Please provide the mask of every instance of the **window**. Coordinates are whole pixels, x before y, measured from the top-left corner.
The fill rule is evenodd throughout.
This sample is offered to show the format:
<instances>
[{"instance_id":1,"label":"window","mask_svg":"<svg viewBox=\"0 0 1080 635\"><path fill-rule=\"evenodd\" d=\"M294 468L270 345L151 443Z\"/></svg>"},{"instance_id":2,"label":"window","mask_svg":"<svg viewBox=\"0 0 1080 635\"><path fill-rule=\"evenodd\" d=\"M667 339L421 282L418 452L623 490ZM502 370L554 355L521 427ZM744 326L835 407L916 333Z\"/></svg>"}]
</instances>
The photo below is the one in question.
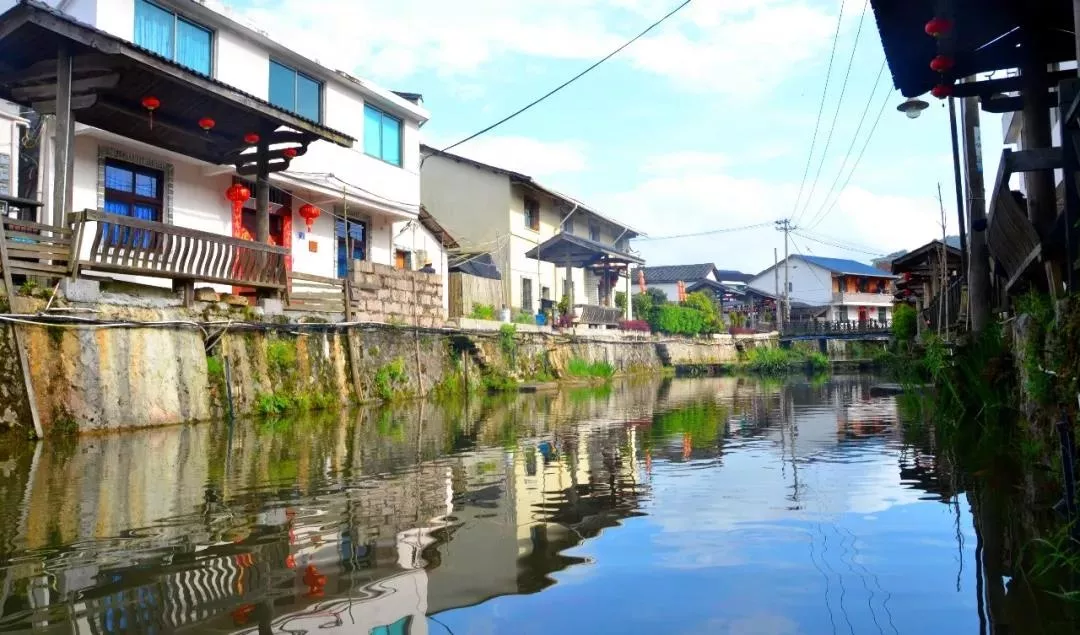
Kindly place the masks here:
<instances>
[{"instance_id":1,"label":"window","mask_svg":"<svg viewBox=\"0 0 1080 635\"><path fill-rule=\"evenodd\" d=\"M337 251L337 278L348 278L351 260L355 261L366 261L366 252L368 227L366 222L354 220L337 220L335 228Z\"/></svg>"},{"instance_id":2,"label":"window","mask_svg":"<svg viewBox=\"0 0 1080 635\"><path fill-rule=\"evenodd\" d=\"M412 270L412 254L405 250L395 250L395 268L402 270Z\"/></svg>"},{"instance_id":3,"label":"window","mask_svg":"<svg viewBox=\"0 0 1080 635\"><path fill-rule=\"evenodd\" d=\"M540 224L540 212L539 203L536 199L529 197L524 197L524 218L526 227L534 231L538 231Z\"/></svg>"},{"instance_id":4,"label":"window","mask_svg":"<svg viewBox=\"0 0 1080 635\"><path fill-rule=\"evenodd\" d=\"M792 292L793 290L793 283L789 281L788 284L788 292Z\"/></svg>"},{"instance_id":5,"label":"window","mask_svg":"<svg viewBox=\"0 0 1080 635\"><path fill-rule=\"evenodd\" d=\"M402 144L401 133L402 121L370 105L365 105L364 112L364 153L400 167L402 163L401 148Z\"/></svg>"},{"instance_id":6,"label":"window","mask_svg":"<svg viewBox=\"0 0 1080 635\"><path fill-rule=\"evenodd\" d=\"M887 311L886 307L879 307L877 321L882 324L887 323Z\"/></svg>"},{"instance_id":7,"label":"window","mask_svg":"<svg viewBox=\"0 0 1080 635\"><path fill-rule=\"evenodd\" d=\"M163 208L163 172L111 159L106 161L104 175L104 212L152 221L161 221ZM132 230L137 233L132 244L146 248L150 247L151 233L143 230L133 230L116 226L110 229L106 227L104 231L110 244L117 245L126 243Z\"/></svg>"},{"instance_id":8,"label":"window","mask_svg":"<svg viewBox=\"0 0 1080 635\"><path fill-rule=\"evenodd\" d=\"M596 225L590 225L589 229L590 235L590 239L595 242L599 242L601 239L601 235L599 227Z\"/></svg>"},{"instance_id":9,"label":"window","mask_svg":"<svg viewBox=\"0 0 1080 635\"><path fill-rule=\"evenodd\" d=\"M541 286L541 300L550 300L550 287L546 286Z\"/></svg>"},{"instance_id":10,"label":"window","mask_svg":"<svg viewBox=\"0 0 1080 635\"><path fill-rule=\"evenodd\" d=\"M533 309L532 284L532 279L523 277L521 280L521 307L522 311L532 313Z\"/></svg>"},{"instance_id":11,"label":"window","mask_svg":"<svg viewBox=\"0 0 1080 635\"><path fill-rule=\"evenodd\" d=\"M843 322L848 321L848 308L845 306L840 306L838 316L838 321Z\"/></svg>"},{"instance_id":12,"label":"window","mask_svg":"<svg viewBox=\"0 0 1080 635\"><path fill-rule=\"evenodd\" d=\"M134 43L202 74L210 75L212 70L212 30L179 16L175 13L146 0L135 0L135 18Z\"/></svg>"},{"instance_id":13,"label":"window","mask_svg":"<svg viewBox=\"0 0 1080 635\"><path fill-rule=\"evenodd\" d=\"M269 102L273 105L311 120L322 123L321 110L322 83L290 67L275 61L271 60L270 65Z\"/></svg>"}]
</instances>

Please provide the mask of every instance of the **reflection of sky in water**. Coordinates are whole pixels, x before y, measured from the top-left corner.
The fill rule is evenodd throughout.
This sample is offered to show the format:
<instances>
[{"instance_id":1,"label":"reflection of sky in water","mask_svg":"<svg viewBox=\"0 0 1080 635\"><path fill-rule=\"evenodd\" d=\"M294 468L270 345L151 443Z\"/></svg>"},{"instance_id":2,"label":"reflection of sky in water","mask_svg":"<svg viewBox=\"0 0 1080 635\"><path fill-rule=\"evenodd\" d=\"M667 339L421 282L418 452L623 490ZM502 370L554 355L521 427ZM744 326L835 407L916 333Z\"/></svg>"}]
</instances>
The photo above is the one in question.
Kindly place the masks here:
<instances>
[{"instance_id":1,"label":"reflection of sky in water","mask_svg":"<svg viewBox=\"0 0 1080 635\"><path fill-rule=\"evenodd\" d=\"M437 617L457 633L701 633L779 635L810 633L977 633L976 596L973 557L975 537L966 500L960 506L959 530L964 546L959 552L956 507L928 499L927 493L900 481L901 446L894 435L846 439L837 426L852 428L854 416L871 427L895 411L895 404L881 403L881 408L795 407L797 430L792 444L792 427L776 423L752 436L725 440L721 458L680 463L654 459L648 485L652 493L643 504L644 517L625 519L620 526L566 553L591 561L554 574L559 583L537 595L501 597L477 606L446 612Z\"/></svg>"}]
</instances>

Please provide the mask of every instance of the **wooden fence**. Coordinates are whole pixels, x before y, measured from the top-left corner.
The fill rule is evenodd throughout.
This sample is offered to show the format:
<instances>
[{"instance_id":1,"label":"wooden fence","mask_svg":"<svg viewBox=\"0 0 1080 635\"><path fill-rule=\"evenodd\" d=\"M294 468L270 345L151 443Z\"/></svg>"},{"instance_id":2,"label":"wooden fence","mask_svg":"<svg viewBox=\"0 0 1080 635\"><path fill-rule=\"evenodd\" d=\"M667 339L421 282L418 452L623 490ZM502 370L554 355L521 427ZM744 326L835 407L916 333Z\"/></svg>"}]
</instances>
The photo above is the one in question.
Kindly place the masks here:
<instances>
[{"instance_id":1,"label":"wooden fence","mask_svg":"<svg viewBox=\"0 0 1080 635\"><path fill-rule=\"evenodd\" d=\"M286 309L296 311L341 312L345 312L345 292L343 280L312 275L295 272L290 272L290 289L286 298Z\"/></svg>"},{"instance_id":2,"label":"wooden fence","mask_svg":"<svg viewBox=\"0 0 1080 635\"><path fill-rule=\"evenodd\" d=\"M79 266L107 272L169 278L186 281L195 281L280 290L287 288L286 261L289 249L176 226L93 210L87 210L71 215L76 234L82 238L88 224L94 223L93 236L88 257L79 261Z\"/></svg>"},{"instance_id":3,"label":"wooden fence","mask_svg":"<svg viewBox=\"0 0 1080 635\"><path fill-rule=\"evenodd\" d=\"M3 247L2 262L7 266L9 274L38 276L57 278L68 275L71 267L72 233L70 229L51 226L25 220L0 217L0 241Z\"/></svg>"},{"instance_id":4,"label":"wooden fence","mask_svg":"<svg viewBox=\"0 0 1080 635\"><path fill-rule=\"evenodd\" d=\"M449 317L467 317L472 314L474 305L489 305L497 309L503 304L503 286L501 280L486 278L457 272L449 273L448 283L449 305Z\"/></svg>"}]
</instances>

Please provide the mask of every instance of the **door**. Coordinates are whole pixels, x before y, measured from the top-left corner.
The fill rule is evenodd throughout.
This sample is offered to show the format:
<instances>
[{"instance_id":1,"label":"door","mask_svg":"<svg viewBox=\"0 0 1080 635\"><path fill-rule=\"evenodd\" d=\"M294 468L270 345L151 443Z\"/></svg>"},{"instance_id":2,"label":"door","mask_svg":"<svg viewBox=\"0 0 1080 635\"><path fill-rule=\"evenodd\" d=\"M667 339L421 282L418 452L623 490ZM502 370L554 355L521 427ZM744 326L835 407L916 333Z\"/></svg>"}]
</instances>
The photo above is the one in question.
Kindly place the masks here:
<instances>
[{"instance_id":1,"label":"door","mask_svg":"<svg viewBox=\"0 0 1080 635\"><path fill-rule=\"evenodd\" d=\"M533 312L532 279L523 277L521 280L521 307L522 311L527 312L531 314Z\"/></svg>"},{"instance_id":2,"label":"door","mask_svg":"<svg viewBox=\"0 0 1080 635\"><path fill-rule=\"evenodd\" d=\"M864 323L868 321L868 312L866 307L859 307L858 312L858 319L860 323Z\"/></svg>"},{"instance_id":3,"label":"door","mask_svg":"<svg viewBox=\"0 0 1080 635\"><path fill-rule=\"evenodd\" d=\"M395 250L395 268L401 270L411 270L411 260L410 253L404 250Z\"/></svg>"}]
</instances>

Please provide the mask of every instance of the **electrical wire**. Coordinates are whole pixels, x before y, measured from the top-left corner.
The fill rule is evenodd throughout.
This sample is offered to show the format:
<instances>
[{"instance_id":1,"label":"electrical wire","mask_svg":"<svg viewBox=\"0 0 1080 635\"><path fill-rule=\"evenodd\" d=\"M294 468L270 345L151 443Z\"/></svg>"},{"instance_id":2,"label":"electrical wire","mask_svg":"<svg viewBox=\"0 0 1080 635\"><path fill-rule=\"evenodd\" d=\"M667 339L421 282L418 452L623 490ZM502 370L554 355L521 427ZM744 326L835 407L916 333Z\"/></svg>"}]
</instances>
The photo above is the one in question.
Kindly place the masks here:
<instances>
[{"instance_id":1,"label":"electrical wire","mask_svg":"<svg viewBox=\"0 0 1080 635\"><path fill-rule=\"evenodd\" d=\"M878 257L885 255L880 252L872 252L843 245L839 243L818 239L799 232L792 232L796 235L806 240L820 244L848 251L850 251Z\"/></svg>"},{"instance_id":2,"label":"electrical wire","mask_svg":"<svg viewBox=\"0 0 1080 635\"><path fill-rule=\"evenodd\" d=\"M634 239L640 242L649 241L647 242L705 236L749 230L772 226L774 223L772 221L737 227L709 230L664 236L648 237L641 237Z\"/></svg>"},{"instance_id":3,"label":"electrical wire","mask_svg":"<svg viewBox=\"0 0 1080 635\"><path fill-rule=\"evenodd\" d=\"M872 100L877 93L884 70L886 66L886 60L883 60L874 83L873 89L865 104L857 126L850 143L845 153L840 167L828 191L824 197L821 205L810 218L807 224L813 223L825 208L836 189L836 187L845 170L851 157L868 113L872 104Z\"/></svg>"},{"instance_id":4,"label":"electrical wire","mask_svg":"<svg viewBox=\"0 0 1080 635\"><path fill-rule=\"evenodd\" d=\"M870 253L877 253L874 248L865 244L859 243L819 232L813 232L803 229L801 232L807 236L830 242L839 244L845 247L849 247L855 250L861 250Z\"/></svg>"},{"instance_id":5,"label":"electrical wire","mask_svg":"<svg viewBox=\"0 0 1080 635\"><path fill-rule=\"evenodd\" d=\"M824 146L809 194L804 202L803 209L796 214L796 218L803 216L810 205L824 165L842 106L855 57L869 1L864 0L864 5L860 16L853 46L842 84L834 115L827 134Z\"/></svg>"},{"instance_id":6,"label":"electrical wire","mask_svg":"<svg viewBox=\"0 0 1080 635\"><path fill-rule=\"evenodd\" d=\"M683 2L635 36L593 64L553 89L521 108L500 120L440 150L446 152L498 127L530 109L562 90L619 53L666 21L688 5L693 0L684 0Z\"/></svg>"},{"instance_id":7,"label":"electrical wire","mask_svg":"<svg viewBox=\"0 0 1080 635\"><path fill-rule=\"evenodd\" d=\"M840 7L828 62L825 80L811 142L810 148L805 165L797 196L792 208L792 216L797 212L802 196L812 160L820 125L831 76L831 71L833 64L846 0L841 0Z\"/></svg>"},{"instance_id":8,"label":"electrical wire","mask_svg":"<svg viewBox=\"0 0 1080 635\"><path fill-rule=\"evenodd\" d=\"M819 284L821 289L827 290L831 290L831 284L827 284L818 274L815 267L807 267L811 272ZM797 253L805 259L806 257L793 238L789 237L792 245L795 249Z\"/></svg>"},{"instance_id":9,"label":"electrical wire","mask_svg":"<svg viewBox=\"0 0 1080 635\"><path fill-rule=\"evenodd\" d=\"M840 189L835 198L823 215L807 228L812 230L819 225L825 219L835 206L850 182L880 122L886 106L891 95L887 90L884 99L874 124L871 128L855 161L843 185Z\"/></svg>"}]
</instances>

